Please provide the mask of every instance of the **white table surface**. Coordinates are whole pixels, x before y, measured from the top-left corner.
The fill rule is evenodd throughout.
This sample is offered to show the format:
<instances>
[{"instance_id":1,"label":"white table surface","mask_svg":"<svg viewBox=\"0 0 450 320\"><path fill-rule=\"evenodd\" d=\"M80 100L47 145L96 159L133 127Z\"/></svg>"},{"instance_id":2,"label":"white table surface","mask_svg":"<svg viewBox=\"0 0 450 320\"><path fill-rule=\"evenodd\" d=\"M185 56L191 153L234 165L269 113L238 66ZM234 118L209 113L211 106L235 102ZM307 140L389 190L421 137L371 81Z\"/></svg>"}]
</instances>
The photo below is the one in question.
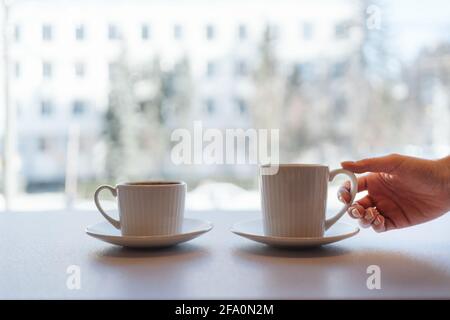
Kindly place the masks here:
<instances>
[{"instance_id":1,"label":"white table surface","mask_svg":"<svg viewBox=\"0 0 450 320\"><path fill-rule=\"evenodd\" d=\"M113 246L87 236L84 232L85 226L103 219L97 212L37 212L33 213L0 213L0 299L142 299L240 299L244 298L283 299L322 298L450 298L450 214L427 224L407 229L380 234L364 229L356 236L338 243L317 249L302 251L292 251L276 249L255 243L230 233L229 229L234 222L258 217L259 213L221 212L208 212L188 213L187 216L212 221L215 226L212 231L190 242L168 249L152 251L134 250ZM66 270L71 264L81 267L81 290L69 290L66 285L67 275ZM369 290L366 285L368 265L378 265L381 269L381 290Z\"/></svg>"}]
</instances>

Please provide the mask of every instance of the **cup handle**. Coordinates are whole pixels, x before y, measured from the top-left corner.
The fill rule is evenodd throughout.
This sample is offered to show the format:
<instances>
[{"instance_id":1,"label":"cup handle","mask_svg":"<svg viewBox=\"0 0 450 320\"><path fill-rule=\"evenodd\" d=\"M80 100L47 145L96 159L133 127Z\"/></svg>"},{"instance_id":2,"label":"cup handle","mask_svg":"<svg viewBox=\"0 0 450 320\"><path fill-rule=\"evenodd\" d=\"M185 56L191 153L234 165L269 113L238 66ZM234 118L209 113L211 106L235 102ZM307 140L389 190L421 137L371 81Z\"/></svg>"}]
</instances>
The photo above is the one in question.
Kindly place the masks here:
<instances>
[{"instance_id":1,"label":"cup handle","mask_svg":"<svg viewBox=\"0 0 450 320\"><path fill-rule=\"evenodd\" d=\"M329 229L332 225L336 223L344 214L353 202L355 198L357 191L357 179L354 173L344 169L335 169L337 170L332 170L329 175L329 181L331 182L334 178L335 176L339 174L343 174L347 175L350 179L351 184L351 188L350 192L351 196L351 200L333 217L325 220L325 230Z\"/></svg>"},{"instance_id":2,"label":"cup handle","mask_svg":"<svg viewBox=\"0 0 450 320\"><path fill-rule=\"evenodd\" d=\"M108 185L100 185L96 190L94 195L94 199L96 206L99 211L107 221L111 223L115 228L120 229L120 221L117 220L109 216L103 209L100 204L98 197L100 193L103 189L105 189L109 190L114 197L117 197L117 190L114 188Z\"/></svg>"}]
</instances>

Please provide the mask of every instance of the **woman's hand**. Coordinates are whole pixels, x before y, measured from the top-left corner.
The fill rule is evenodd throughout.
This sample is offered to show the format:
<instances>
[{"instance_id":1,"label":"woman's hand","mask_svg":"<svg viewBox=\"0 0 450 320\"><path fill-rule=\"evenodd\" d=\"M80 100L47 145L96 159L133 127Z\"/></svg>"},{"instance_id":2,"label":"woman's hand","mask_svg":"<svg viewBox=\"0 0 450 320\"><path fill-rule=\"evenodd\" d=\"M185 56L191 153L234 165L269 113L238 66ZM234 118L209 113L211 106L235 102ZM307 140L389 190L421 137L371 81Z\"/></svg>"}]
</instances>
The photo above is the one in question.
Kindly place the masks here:
<instances>
[{"instance_id":1,"label":"woman's hand","mask_svg":"<svg viewBox=\"0 0 450 320\"><path fill-rule=\"evenodd\" d=\"M383 157L366 159L354 162L348 161L342 163L343 168L356 173L362 173L369 172L369 174L358 177L358 192L367 191L367 195L349 207L348 212L352 217L360 220L361 226L366 227L372 226L375 231L379 232L416 225L436 218L450 211L450 156L439 160L429 160L393 154ZM349 189L351 184L347 181L338 191L338 197L343 202L347 203L351 200Z\"/></svg>"}]
</instances>

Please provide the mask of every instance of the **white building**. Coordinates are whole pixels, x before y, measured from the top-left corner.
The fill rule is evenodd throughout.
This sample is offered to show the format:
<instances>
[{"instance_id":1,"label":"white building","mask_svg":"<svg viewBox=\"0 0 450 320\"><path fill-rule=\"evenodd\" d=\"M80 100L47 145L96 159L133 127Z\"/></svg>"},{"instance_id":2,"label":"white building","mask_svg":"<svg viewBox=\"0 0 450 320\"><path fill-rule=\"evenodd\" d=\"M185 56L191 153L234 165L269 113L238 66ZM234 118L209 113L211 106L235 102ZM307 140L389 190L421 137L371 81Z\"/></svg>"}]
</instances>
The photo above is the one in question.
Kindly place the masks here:
<instances>
[{"instance_id":1,"label":"white building","mask_svg":"<svg viewBox=\"0 0 450 320\"><path fill-rule=\"evenodd\" d=\"M360 40L360 34L346 32L345 23L356 18L357 10L353 1L275 1L239 1L235 0L211 1L204 0L112 1L101 0L63 1L53 0L23 1L17 0L10 7L10 55L11 63L10 84L11 102L18 110L18 146L22 159L21 170L27 181L34 183L64 181L67 136L69 127L77 122L81 129L79 177L95 176L102 168L102 151L99 137L102 130L102 118L108 103L109 67L125 45L129 60L137 63L157 54L168 66L184 56L190 60L195 91L193 95L195 112L192 118L203 120L206 125L220 128L245 126L246 99L251 89L248 70L255 61L265 26L270 26L277 37L277 54L283 64L301 64L326 59L336 59L352 51Z\"/></svg>"}]
</instances>

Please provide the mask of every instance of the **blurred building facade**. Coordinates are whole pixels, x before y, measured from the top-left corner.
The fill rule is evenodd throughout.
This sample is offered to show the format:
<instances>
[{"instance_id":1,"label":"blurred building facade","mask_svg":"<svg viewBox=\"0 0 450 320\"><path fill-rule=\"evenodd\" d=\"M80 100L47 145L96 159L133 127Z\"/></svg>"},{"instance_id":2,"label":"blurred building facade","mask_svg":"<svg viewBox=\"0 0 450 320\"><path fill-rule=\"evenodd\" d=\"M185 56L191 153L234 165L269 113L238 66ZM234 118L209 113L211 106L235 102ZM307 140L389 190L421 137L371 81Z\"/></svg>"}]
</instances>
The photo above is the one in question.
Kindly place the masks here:
<instances>
[{"instance_id":1,"label":"blurred building facade","mask_svg":"<svg viewBox=\"0 0 450 320\"><path fill-rule=\"evenodd\" d=\"M356 32L349 32L346 26L360 14L350 2L332 2L325 4L328 10L323 10L324 3L308 1L271 1L267 2L211 1L44 1L17 1L10 8L10 85L11 101L17 112L18 147L21 156L20 173L28 185L36 185L63 182L67 171L68 143L73 128L79 127L79 154L77 158L77 174L80 179L91 179L103 173L106 153L102 138L110 88L111 66L124 51L129 64L136 65L158 55L163 68L168 68L181 59L189 59L193 84L191 120L202 120L206 127L229 128L250 126L249 113L249 100L252 93L252 69L256 63L265 28L269 28L276 45L276 55L281 67L295 67L306 75L313 70L315 62L325 60L338 62L360 47L361 35Z\"/></svg>"},{"instance_id":2,"label":"blurred building facade","mask_svg":"<svg viewBox=\"0 0 450 320\"><path fill-rule=\"evenodd\" d=\"M432 130L424 130L425 143L431 147L432 151L437 156L444 156L450 154L450 45L443 43L435 46L435 47L422 50L416 59L409 78L412 94L412 106L417 109L421 109L421 112L424 116L422 120L423 126Z\"/></svg>"}]
</instances>

